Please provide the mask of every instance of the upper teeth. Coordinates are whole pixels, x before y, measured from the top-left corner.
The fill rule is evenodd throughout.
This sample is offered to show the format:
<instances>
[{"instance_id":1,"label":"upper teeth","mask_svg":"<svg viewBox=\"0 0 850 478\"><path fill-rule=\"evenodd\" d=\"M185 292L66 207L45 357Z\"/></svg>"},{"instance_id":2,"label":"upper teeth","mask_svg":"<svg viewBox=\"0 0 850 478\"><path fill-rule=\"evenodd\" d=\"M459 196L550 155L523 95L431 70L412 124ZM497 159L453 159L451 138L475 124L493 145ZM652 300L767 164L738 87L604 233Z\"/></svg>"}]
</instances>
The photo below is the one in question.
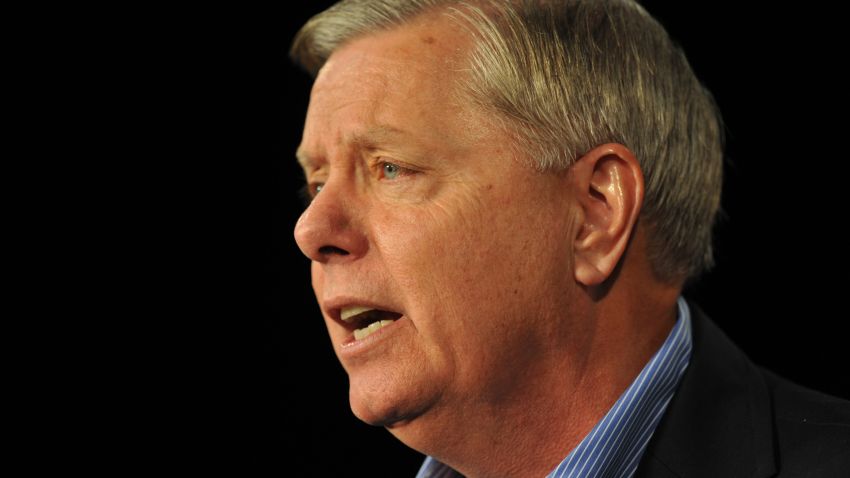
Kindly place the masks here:
<instances>
[{"instance_id":1,"label":"upper teeth","mask_svg":"<svg viewBox=\"0 0 850 478\"><path fill-rule=\"evenodd\" d=\"M341 319L346 322L352 322L353 318L361 314L375 309L368 307L357 306L355 307L343 308L341 311Z\"/></svg>"}]
</instances>

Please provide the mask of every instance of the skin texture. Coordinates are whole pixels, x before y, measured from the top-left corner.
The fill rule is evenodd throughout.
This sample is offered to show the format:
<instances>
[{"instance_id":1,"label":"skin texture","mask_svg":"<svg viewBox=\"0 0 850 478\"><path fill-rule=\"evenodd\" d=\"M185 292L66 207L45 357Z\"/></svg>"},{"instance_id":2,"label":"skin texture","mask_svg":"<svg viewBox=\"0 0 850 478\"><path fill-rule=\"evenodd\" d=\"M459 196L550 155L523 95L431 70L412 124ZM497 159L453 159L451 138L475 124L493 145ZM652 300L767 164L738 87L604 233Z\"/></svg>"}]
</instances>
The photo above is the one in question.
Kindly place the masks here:
<instances>
[{"instance_id":1,"label":"skin texture","mask_svg":"<svg viewBox=\"0 0 850 478\"><path fill-rule=\"evenodd\" d=\"M469 476L543 476L556 466L608 410L666 338L675 319L675 301L681 287L656 283L645 259L645 232L638 219L643 196L643 178L637 158L623 145L606 143L585 154L567 172L536 173L487 114L458 98L452 85L461 73L469 39L447 18L432 14L400 28L359 37L335 51L315 81L298 156L312 190L321 189L295 226L296 242L312 262L312 282L336 353L350 378L350 402L354 414L367 423L384 426L407 445L437 458ZM366 305L403 314L401 319L354 347L342 345L351 340L351 330L337 318L340 306Z\"/></svg>"}]
</instances>

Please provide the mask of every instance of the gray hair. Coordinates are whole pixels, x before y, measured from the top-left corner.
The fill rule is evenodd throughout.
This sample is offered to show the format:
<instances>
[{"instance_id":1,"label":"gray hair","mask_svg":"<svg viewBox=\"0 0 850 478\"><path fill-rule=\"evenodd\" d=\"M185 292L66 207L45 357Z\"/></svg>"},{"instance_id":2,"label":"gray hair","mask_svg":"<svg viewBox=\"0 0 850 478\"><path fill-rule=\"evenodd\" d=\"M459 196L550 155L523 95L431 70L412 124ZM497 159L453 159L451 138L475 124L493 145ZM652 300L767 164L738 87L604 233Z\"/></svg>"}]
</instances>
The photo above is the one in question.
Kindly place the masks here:
<instances>
[{"instance_id":1,"label":"gray hair","mask_svg":"<svg viewBox=\"0 0 850 478\"><path fill-rule=\"evenodd\" d=\"M425 13L441 10L466 26L475 39L469 57L469 74L463 79L462 92L476 104L500 118L525 153L541 171L563 170L596 145L619 142L633 151L642 168L646 184L640 220L649 228L647 256L657 280L672 284L695 280L714 266L712 230L720 209L724 141L721 116L711 94L697 80L682 50L670 39L664 28L633 0L357 0L344 0L308 21L295 37L290 55L314 77L333 51L358 36L402 25Z\"/></svg>"}]
</instances>

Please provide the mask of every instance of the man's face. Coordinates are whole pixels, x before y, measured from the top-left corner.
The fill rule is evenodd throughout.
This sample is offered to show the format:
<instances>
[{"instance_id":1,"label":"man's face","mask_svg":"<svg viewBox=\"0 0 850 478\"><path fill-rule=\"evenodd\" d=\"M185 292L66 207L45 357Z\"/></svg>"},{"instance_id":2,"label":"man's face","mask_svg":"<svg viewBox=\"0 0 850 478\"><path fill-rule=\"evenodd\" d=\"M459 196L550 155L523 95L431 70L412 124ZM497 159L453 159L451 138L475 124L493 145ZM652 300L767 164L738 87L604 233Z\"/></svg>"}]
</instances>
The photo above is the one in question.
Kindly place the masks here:
<instances>
[{"instance_id":1,"label":"man's face","mask_svg":"<svg viewBox=\"0 0 850 478\"><path fill-rule=\"evenodd\" d=\"M572 203L562 175L536 173L484 113L452 94L464 65L461 53L469 43L448 20L433 20L363 37L334 52L314 84L299 155L312 188L322 187L297 224L295 234L299 246L312 261L312 282L336 353L350 378L350 403L355 414L364 421L397 429L429 418L449 417L482 402L494 406L534 379L536 370L545 364L547 346L569 326L571 295L576 286L571 274ZM357 341L353 331L377 320L395 320L365 337ZM357 312L359 306L381 310L348 323L340 315Z\"/></svg>"}]
</instances>

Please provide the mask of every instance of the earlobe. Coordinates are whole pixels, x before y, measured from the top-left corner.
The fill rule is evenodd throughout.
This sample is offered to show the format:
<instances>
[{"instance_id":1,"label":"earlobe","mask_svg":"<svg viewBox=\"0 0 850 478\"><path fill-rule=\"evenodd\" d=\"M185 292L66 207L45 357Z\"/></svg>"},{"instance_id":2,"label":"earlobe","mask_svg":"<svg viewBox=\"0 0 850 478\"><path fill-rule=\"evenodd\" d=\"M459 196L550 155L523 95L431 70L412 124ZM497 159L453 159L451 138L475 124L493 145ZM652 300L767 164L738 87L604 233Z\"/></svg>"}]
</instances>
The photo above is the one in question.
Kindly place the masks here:
<instances>
[{"instance_id":1,"label":"earlobe","mask_svg":"<svg viewBox=\"0 0 850 478\"><path fill-rule=\"evenodd\" d=\"M580 212L576 229L574 248L575 259L574 264L576 281L586 286L596 286L607 280L612 274L624 254L642 206L644 190L644 181L640 165L632 152L621 144L605 144L595 148L579 158L571 168L573 184Z\"/></svg>"}]
</instances>

